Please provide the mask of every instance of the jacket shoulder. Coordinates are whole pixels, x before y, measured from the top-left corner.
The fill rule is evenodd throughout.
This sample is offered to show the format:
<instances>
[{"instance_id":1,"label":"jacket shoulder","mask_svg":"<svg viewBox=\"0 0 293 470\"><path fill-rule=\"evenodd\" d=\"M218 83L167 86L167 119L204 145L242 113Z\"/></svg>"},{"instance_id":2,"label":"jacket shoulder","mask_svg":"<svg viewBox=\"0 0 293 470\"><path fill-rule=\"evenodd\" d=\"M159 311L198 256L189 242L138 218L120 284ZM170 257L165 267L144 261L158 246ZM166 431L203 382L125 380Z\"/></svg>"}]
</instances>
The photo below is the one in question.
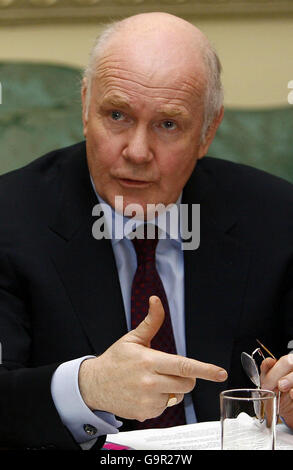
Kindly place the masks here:
<instances>
[{"instance_id":1,"label":"jacket shoulder","mask_svg":"<svg viewBox=\"0 0 293 470\"><path fill-rule=\"evenodd\" d=\"M50 187L50 183L55 180L56 176L59 174L63 167L70 166L72 161L80 155L85 153L85 142L80 142L80 143L70 146L54 150L34 160L30 163L18 169L11 171L0 176L0 201L5 202L11 199L18 198L22 195L30 193L36 194L38 190L45 190Z\"/></svg>"},{"instance_id":2,"label":"jacket shoulder","mask_svg":"<svg viewBox=\"0 0 293 470\"><path fill-rule=\"evenodd\" d=\"M85 153L85 142L81 142L76 144L62 148L53 150L37 158L31 162L24 166L18 169L8 172L4 174L0 175L0 189L7 184L11 184L11 182L26 178L33 177L34 173L36 175L40 174L44 175L49 172L57 168L78 153Z\"/></svg>"},{"instance_id":3,"label":"jacket shoulder","mask_svg":"<svg viewBox=\"0 0 293 470\"><path fill-rule=\"evenodd\" d=\"M232 196L237 197L237 194L245 196L249 199L253 197L260 199L269 199L272 201L275 199L283 199L289 202L289 200L293 202L293 184L286 180L262 170L243 164L233 162L218 158L206 157L201 160L201 166L202 170L210 175L217 185L221 186L225 192Z\"/></svg>"},{"instance_id":4,"label":"jacket shoulder","mask_svg":"<svg viewBox=\"0 0 293 470\"><path fill-rule=\"evenodd\" d=\"M10 172L0 176L0 210L2 221L2 227L12 227L16 224L25 223L29 217L31 225L38 220L42 223L54 214L62 193L64 178L81 173L80 167L83 165L85 149L84 143L80 143L69 147L55 150L35 160L24 167Z\"/></svg>"}]
</instances>

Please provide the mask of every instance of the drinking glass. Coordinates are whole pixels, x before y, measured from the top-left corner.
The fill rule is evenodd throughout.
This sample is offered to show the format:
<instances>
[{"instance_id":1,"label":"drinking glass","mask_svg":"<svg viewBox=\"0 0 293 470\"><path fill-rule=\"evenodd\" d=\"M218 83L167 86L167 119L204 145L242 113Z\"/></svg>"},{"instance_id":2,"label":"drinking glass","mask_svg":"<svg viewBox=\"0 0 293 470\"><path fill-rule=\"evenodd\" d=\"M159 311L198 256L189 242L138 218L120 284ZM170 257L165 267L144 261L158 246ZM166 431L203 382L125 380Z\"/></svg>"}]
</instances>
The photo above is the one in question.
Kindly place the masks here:
<instances>
[{"instance_id":1,"label":"drinking glass","mask_svg":"<svg viewBox=\"0 0 293 470\"><path fill-rule=\"evenodd\" d=\"M260 389L235 389L224 391L220 395L221 419L221 450L275 450L276 401L276 396L274 392Z\"/></svg>"}]
</instances>

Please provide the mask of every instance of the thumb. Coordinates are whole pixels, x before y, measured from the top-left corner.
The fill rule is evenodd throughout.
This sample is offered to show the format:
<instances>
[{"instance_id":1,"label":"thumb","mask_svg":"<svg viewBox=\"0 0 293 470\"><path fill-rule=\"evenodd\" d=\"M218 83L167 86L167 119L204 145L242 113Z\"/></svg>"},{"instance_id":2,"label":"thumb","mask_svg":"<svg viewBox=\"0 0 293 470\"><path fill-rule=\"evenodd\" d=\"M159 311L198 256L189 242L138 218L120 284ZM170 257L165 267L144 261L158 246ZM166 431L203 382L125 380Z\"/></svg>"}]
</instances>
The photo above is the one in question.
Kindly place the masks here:
<instances>
[{"instance_id":1,"label":"thumb","mask_svg":"<svg viewBox=\"0 0 293 470\"><path fill-rule=\"evenodd\" d=\"M149 299L149 308L148 313L144 319L137 327L137 328L131 331L131 339L135 342L149 347L152 339L156 334L162 325L165 317L164 309L160 299L156 296L151 296Z\"/></svg>"}]
</instances>

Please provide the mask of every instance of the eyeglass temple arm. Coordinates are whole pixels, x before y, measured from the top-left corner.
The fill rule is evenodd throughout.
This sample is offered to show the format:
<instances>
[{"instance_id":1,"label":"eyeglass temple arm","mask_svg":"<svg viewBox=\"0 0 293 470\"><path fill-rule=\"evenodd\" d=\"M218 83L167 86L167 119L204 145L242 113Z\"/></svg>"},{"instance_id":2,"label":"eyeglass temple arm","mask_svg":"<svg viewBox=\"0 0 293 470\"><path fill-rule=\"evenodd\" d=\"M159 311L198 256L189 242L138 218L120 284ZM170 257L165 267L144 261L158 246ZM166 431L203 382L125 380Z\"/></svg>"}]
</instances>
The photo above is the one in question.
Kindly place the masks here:
<instances>
[{"instance_id":1,"label":"eyeglass temple arm","mask_svg":"<svg viewBox=\"0 0 293 470\"><path fill-rule=\"evenodd\" d=\"M251 355L252 359L257 352L261 357L264 361L265 357L263 353L260 348L256 348L252 353Z\"/></svg>"}]
</instances>

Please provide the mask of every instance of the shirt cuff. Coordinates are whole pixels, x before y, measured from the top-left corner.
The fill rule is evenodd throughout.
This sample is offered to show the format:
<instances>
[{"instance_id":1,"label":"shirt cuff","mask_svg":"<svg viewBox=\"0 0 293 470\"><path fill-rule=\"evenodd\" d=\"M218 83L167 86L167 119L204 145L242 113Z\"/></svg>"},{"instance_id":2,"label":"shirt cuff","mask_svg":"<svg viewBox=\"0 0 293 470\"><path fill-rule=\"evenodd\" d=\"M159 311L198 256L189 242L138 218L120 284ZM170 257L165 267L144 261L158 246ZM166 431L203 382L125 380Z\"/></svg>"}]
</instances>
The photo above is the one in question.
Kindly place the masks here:
<instances>
[{"instance_id":1,"label":"shirt cuff","mask_svg":"<svg viewBox=\"0 0 293 470\"><path fill-rule=\"evenodd\" d=\"M96 356L85 356L80 358L69 361L62 364L58 367L52 377L51 384L51 393L56 408L64 425L68 428L76 442L80 444L85 443L102 435L118 433L118 429L123 423L117 420L113 414L102 411L91 411L84 402L79 391L78 381L79 367L84 360L95 357Z\"/></svg>"}]
</instances>

